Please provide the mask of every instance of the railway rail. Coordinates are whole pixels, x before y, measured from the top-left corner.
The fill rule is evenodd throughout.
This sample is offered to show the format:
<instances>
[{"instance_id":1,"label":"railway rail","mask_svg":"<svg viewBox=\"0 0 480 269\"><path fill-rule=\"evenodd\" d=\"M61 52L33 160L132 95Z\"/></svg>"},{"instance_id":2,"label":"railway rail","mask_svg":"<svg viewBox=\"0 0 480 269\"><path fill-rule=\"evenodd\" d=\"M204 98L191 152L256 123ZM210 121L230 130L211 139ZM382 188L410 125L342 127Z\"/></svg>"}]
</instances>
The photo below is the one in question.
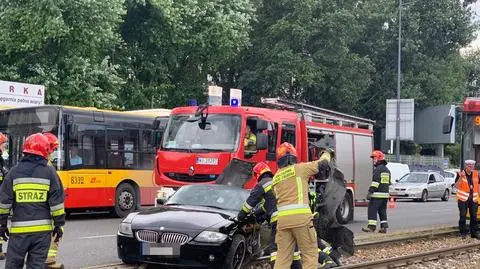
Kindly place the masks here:
<instances>
[{"instance_id":1,"label":"railway rail","mask_svg":"<svg viewBox=\"0 0 480 269\"><path fill-rule=\"evenodd\" d=\"M341 269L364 269L399 268L415 264L429 262L434 260L443 259L447 257L453 256L457 256L462 253L476 251L480 250L480 242L473 243L462 245L439 249L431 251L422 252L409 255L395 257L362 263L341 266L336 268Z\"/></svg>"}]
</instances>

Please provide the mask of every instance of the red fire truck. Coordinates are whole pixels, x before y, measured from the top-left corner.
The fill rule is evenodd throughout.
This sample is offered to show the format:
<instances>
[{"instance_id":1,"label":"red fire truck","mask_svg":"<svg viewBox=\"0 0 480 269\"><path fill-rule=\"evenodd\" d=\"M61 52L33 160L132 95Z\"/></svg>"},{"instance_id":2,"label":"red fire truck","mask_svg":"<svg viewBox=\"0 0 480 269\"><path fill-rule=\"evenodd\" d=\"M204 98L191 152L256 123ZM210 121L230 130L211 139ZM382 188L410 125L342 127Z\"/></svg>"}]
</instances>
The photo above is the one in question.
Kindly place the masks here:
<instances>
[{"instance_id":1,"label":"red fire truck","mask_svg":"<svg viewBox=\"0 0 480 269\"><path fill-rule=\"evenodd\" d=\"M301 162L313 160L308 148L310 142L329 140L336 154L336 166L344 173L348 189L345 199L337 211L337 218L342 224L353 220L354 203L364 202L372 176L372 164L369 155L373 148L373 127L374 121L309 105L278 98L261 98L265 108L256 107L208 106L202 108L197 106L179 107L172 110L164 135L163 142L157 153L155 164L155 180L158 185L166 187L176 187L188 184L201 183L213 183L233 158L253 162L266 161L275 172L277 168L276 159L276 149L282 142L288 142L296 146ZM246 133L247 127L256 137L256 146L253 150L245 146ZM256 182L252 179L246 184L245 188L252 188ZM197 116L200 108L202 116Z\"/></svg>"},{"instance_id":2,"label":"red fire truck","mask_svg":"<svg viewBox=\"0 0 480 269\"><path fill-rule=\"evenodd\" d=\"M462 144L461 151L461 166L463 170L464 160L469 159L474 159L477 163L477 169L480 162L480 97L467 97L464 102L462 108L462 122L461 126L462 130L461 143ZM450 115L446 119L444 125L444 133L451 133L454 117Z\"/></svg>"}]
</instances>

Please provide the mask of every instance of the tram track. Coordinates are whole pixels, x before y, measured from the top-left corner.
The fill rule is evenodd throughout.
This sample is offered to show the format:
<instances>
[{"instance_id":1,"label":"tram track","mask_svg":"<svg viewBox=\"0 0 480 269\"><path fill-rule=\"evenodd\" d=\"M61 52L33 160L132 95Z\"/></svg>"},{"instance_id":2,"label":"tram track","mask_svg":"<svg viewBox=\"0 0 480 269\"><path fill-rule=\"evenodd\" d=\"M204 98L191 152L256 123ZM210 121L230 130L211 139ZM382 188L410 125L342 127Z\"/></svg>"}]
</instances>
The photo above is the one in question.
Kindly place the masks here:
<instances>
[{"instance_id":1,"label":"tram track","mask_svg":"<svg viewBox=\"0 0 480 269\"><path fill-rule=\"evenodd\" d=\"M384 248L388 246L414 244L423 240L432 240L456 236L458 232L458 227L441 227L443 228L438 228L409 232L399 233L381 236L376 235L369 237L364 237L356 240L355 245L356 251L368 251L369 249ZM391 268L380 265L384 262L391 263L388 259L378 259L380 260L370 261L363 263L358 263L348 264L337 268ZM268 255L257 259L244 266L247 269L260 268L269 268L268 266L262 267L261 265L266 263L269 259ZM400 256L395 258L400 258L404 256ZM370 267L372 266L378 266L376 267ZM360 267L365 266L367 267Z\"/></svg>"},{"instance_id":2,"label":"tram track","mask_svg":"<svg viewBox=\"0 0 480 269\"><path fill-rule=\"evenodd\" d=\"M429 251L423 252L402 256L400 256L372 261L361 263L346 265L336 268L341 269L367 269L398 268L407 267L414 264L424 263L429 262L435 260L444 259L453 256L457 256L462 253L468 253L480 250L480 241L478 242L455 246Z\"/></svg>"}]
</instances>

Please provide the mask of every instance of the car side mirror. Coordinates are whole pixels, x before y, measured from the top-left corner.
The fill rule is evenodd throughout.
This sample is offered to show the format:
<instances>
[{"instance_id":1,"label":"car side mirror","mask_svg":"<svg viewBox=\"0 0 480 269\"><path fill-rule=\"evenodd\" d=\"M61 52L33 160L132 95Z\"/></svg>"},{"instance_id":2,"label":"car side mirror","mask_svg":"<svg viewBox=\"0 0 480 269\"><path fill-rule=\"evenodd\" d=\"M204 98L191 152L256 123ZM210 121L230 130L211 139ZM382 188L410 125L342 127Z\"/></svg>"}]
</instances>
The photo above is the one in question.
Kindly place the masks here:
<instances>
[{"instance_id":1,"label":"car side mirror","mask_svg":"<svg viewBox=\"0 0 480 269\"><path fill-rule=\"evenodd\" d=\"M443 123L442 130L443 134L450 134L453 126L454 118L454 117L449 115L444 118Z\"/></svg>"},{"instance_id":2,"label":"car side mirror","mask_svg":"<svg viewBox=\"0 0 480 269\"><path fill-rule=\"evenodd\" d=\"M256 139L256 149L259 150L263 150L267 149L268 141L268 136L266 134L260 133L258 133Z\"/></svg>"}]
</instances>

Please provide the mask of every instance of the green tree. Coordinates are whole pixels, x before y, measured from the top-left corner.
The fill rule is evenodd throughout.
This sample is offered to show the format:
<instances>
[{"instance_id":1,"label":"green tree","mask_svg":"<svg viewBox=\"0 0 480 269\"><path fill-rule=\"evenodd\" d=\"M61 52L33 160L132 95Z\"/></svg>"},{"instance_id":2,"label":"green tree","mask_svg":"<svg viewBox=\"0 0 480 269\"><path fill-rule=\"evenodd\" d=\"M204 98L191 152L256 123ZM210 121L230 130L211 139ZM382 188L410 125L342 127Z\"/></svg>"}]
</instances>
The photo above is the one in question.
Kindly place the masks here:
<instances>
[{"instance_id":1,"label":"green tree","mask_svg":"<svg viewBox=\"0 0 480 269\"><path fill-rule=\"evenodd\" d=\"M401 98L414 98L417 106L421 108L427 106L456 102L464 95L467 88L467 72L465 64L459 53L460 48L467 45L473 38L473 33L476 25L471 23L471 13L468 7L464 7L456 1L440 0L436 1L404 1L405 5L402 8L402 77ZM376 72L373 78L373 82L361 98L362 102L369 104L361 108L362 115L367 117L376 119L380 127L384 124L386 99L396 98L398 33L398 3L383 1L365 1L367 15L363 17L367 26L364 39L353 48L362 55L367 55L374 63Z\"/></svg>"},{"instance_id":2,"label":"green tree","mask_svg":"<svg viewBox=\"0 0 480 269\"><path fill-rule=\"evenodd\" d=\"M0 56L0 79L29 82L46 85L47 91L47 103L52 103L113 108L117 106L117 95L119 86L124 82L117 74L117 67L110 62L110 54L112 50L120 41L117 28L124 10L121 0L106 0L102 1L80 0L76 1L70 0L51 1L47 0L32 0L12 1L8 0L0 2Z\"/></svg>"},{"instance_id":3,"label":"green tree","mask_svg":"<svg viewBox=\"0 0 480 269\"><path fill-rule=\"evenodd\" d=\"M201 0L197 1L189 0L174 1L164 0L127 0L126 4L128 12L121 27L121 32L126 45L119 50L119 60L122 64L122 73L127 79L127 84L123 87L121 95L126 101L126 107L133 108L144 107L153 104L157 106L172 107L185 104L188 98L204 98L207 80L207 75L216 73L220 65L232 58L242 49L249 44L250 23L253 18L253 6L249 0Z\"/></svg>"},{"instance_id":4,"label":"green tree","mask_svg":"<svg viewBox=\"0 0 480 269\"><path fill-rule=\"evenodd\" d=\"M239 87L244 89L246 103L258 103L261 96L277 96L295 99L331 108L349 111L359 106L358 97L371 82L370 75L374 70L369 59L350 51L349 46L361 37L363 26L358 24L358 19L355 15L354 1L317 1L311 0L289 1L284 0L280 1L265 0L258 4L257 15L258 20L253 25L254 29L251 35L252 46L246 50L233 62L234 66L223 67L220 84L229 87Z\"/></svg>"}]
</instances>

